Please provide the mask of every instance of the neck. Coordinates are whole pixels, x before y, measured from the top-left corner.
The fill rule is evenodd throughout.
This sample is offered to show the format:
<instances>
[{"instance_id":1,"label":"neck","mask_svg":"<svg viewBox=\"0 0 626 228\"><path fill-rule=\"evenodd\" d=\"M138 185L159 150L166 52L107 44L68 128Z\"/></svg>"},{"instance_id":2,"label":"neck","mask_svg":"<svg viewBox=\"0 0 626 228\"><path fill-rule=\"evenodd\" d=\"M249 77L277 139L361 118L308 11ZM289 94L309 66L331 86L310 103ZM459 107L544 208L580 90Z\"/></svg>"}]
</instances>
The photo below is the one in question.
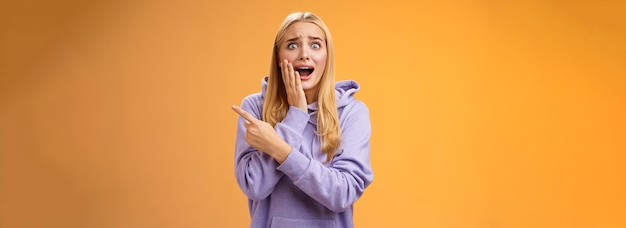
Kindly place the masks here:
<instances>
[{"instance_id":1,"label":"neck","mask_svg":"<svg viewBox=\"0 0 626 228\"><path fill-rule=\"evenodd\" d=\"M317 87L309 90L304 90L307 102L307 104L310 104L316 102L318 99L318 95L319 91Z\"/></svg>"}]
</instances>

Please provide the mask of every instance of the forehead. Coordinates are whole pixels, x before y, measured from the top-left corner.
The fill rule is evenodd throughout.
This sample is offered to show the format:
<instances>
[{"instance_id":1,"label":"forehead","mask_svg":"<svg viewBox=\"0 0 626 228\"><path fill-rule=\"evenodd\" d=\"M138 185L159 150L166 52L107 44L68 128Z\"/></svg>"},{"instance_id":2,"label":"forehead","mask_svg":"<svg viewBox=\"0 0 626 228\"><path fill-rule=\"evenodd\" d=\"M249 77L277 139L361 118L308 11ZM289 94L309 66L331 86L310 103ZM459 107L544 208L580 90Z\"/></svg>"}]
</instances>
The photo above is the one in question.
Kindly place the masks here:
<instances>
[{"instance_id":1,"label":"forehead","mask_svg":"<svg viewBox=\"0 0 626 228\"><path fill-rule=\"evenodd\" d=\"M300 21L293 24L288 27L285 34L285 38L290 39L294 38L317 37L322 39L325 40L325 36L323 31L315 24L310 22L304 22Z\"/></svg>"}]
</instances>

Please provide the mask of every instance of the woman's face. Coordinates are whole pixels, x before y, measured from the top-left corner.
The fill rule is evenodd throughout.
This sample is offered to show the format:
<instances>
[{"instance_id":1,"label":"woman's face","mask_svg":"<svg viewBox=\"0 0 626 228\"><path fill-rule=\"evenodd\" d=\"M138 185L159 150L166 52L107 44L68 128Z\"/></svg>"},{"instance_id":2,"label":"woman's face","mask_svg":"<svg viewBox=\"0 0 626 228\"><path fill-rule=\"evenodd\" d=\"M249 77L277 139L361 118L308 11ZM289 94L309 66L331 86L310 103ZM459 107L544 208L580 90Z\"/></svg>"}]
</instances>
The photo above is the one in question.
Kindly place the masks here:
<instances>
[{"instance_id":1,"label":"woman's face","mask_svg":"<svg viewBox=\"0 0 626 228\"><path fill-rule=\"evenodd\" d=\"M285 33L283 40L279 45L278 50L279 65L283 60L287 59L289 63L292 63L294 70L299 72L304 92L308 98L317 97L318 87L319 82L324 72L327 58L326 39L323 31L315 24L308 22L296 22L288 27Z\"/></svg>"}]
</instances>

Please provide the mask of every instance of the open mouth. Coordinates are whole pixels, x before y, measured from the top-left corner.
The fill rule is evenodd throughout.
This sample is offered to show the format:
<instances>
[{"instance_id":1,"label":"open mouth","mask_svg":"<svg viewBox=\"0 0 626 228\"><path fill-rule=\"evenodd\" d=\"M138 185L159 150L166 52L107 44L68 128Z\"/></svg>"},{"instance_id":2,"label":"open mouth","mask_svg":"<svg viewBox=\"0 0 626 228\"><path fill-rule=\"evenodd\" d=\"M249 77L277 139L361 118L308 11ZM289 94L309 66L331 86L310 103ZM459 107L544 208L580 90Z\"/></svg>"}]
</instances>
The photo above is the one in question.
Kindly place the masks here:
<instances>
[{"instance_id":1,"label":"open mouth","mask_svg":"<svg viewBox=\"0 0 626 228\"><path fill-rule=\"evenodd\" d=\"M300 76L304 78L308 78L312 73L314 70L314 68L310 67L297 67L296 70L299 74Z\"/></svg>"}]
</instances>

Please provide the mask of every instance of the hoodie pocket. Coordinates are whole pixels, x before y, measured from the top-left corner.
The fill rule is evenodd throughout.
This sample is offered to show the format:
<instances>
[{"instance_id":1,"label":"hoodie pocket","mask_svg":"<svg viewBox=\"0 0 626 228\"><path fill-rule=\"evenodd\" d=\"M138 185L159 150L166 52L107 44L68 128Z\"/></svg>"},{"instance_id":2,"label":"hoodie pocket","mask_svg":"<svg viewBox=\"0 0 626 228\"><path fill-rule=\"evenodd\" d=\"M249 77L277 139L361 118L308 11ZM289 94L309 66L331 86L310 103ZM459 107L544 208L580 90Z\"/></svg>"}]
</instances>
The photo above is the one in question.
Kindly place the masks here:
<instances>
[{"instance_id":1,"label":"hoodie pocket","mask_svg":"<svg viewBox=\"0 0 626 228\"><path fill-rule=\"evenodd\" d=\"M270 227L273 228L332 228L336 227L335 221L326 219L302 219L292 218L276 217L276 216L272 218Z\"/></svg>"}]
</instances>

